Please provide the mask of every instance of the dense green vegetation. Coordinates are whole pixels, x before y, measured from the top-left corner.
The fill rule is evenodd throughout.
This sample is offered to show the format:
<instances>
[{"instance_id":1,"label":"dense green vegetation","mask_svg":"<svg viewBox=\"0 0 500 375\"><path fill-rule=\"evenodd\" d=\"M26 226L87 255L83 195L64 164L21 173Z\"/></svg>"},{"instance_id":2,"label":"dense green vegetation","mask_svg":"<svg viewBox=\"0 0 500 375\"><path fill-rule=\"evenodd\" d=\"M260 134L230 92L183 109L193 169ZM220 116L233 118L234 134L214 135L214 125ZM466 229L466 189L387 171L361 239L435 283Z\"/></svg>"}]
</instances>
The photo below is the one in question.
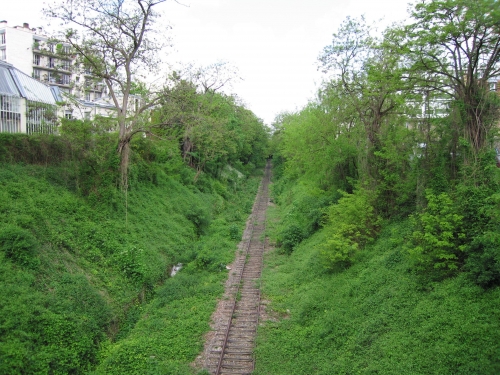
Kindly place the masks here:
<instances>
[{"instance_id":1,"label":"dense green vegetation","mask_svg":"<svg viewBox=\"0 0 500 375\"><path fill-rule=\"evenodd\" d=\"M489 88L500 76L500 15L497 0L427 0L416 4L406 25L395 25L378 35L363 19L346 19L318 59L326 75L316 99L295 113L283 113L276 118L272 140L274 172L272 194L275 205L268 218L268 233L277 250L268 254L262 283L268 318L259 329L256 374L495 374L500 372L500 171L497 160L500 96ZM59 136L0 135L0 374L194 374L190 364L201 350L203 337L227 274L224 266L231 261L258 184L257 172L268 154L268 133L260 120L232 97L216 91L209 69L199 71L191 81L177 71L155 96L141 82L131 82L130 70L143 60L131 50L132 66L110 68L91 42L83 45L89 49L82 63L143 100L144 107L127 110L128 101L118 118L62 122ZM136 26L154 13L140 14L127 20ZM183 270L174 277L169 277L172 266L182 262ZM143 51L145 57L156 50L155 45Z\"/></svg>"},{"instance_id":2,"label":"dense green vegetation","mask_svg":"<svg viewBox=\"0 0 500 375\"><path fill-rule=\"evenodd\" d=\"M257 349L256 374L495 374L500 371L499 318L500 279L499 194L500 174L495 157L500 121L500 96L489 86L499 80L500 62L499 35L500 15L497 1L428 0L416 5L406 26L392 26L379 35L362 19L346 19L320 56L319 63L327 75L316 99L298 112L281 114L275 120L273 198L277 206L269 222L269 233L278 247L268 258L263 282L265 298L271 301L268 307L269 320L260 328Z\"/></svg>"},{"instance_id":3,"label":"dense green vegetation","mask_svg":"<svg viewBox=\"0 0 500 375\"><path fill-rule=\"evenodd\" d=\"M266 258L267 267L263 277L263 291L265 298L273 301L268 309L269 320L259 330L256 355L256 374L486 374L497 374L500 370L500 331L499 320L500 288L485 290L469 281L464 274L439 282L423 286L411 270L412 265L404 246L406 237L411 230L408 221L385 226L375 244L369 245L355 256L351 267L342 272L334 273L326 272L320 261L320 247L329 239L324 231L320 231L299 245L289 257L274 252Z\"/></svg>"},{"instance_id":4,"label":"dense green vegetation","mask_svg":"<svg viewBox=\"0 0 500 375\"><path fill-rule=\"evenodd\" d=\"M203 335L209 328L210 318L227 276L226 265L232 261L260 180L258 174L265 162L267 133L261 121L229 97L213 93L197 93L195 89L191 94L194 100L202 101L205 95L218 100L218 106L205 113L204 121L179 123L167 103L156 112L175 126L132 140L128 185L122 190L119 158L113 119L98 119L92 121L63 120L59 136L0 135L0 279L2 294L0 305L0 374L188 374L196 372L189 365L203 348ZM217 124L217 137L224 137L225 149L207 151L212 146L208 137L193 146L189 155L183 152L183 128L189 124L192 135L198 127ZM170 277L171 266L183 263L183 269L174 277Z\"/></svg>"}]
</instances>

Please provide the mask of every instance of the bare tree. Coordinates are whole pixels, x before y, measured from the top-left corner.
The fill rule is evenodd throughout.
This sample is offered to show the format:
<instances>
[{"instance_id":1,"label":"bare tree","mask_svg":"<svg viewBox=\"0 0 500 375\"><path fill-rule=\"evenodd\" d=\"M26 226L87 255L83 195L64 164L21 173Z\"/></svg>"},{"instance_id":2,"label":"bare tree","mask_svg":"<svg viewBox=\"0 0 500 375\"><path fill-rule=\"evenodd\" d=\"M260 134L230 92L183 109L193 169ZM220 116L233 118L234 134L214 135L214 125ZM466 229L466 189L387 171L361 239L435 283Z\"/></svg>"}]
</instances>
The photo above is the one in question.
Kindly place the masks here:
<instances>
[{"instance_id":1,"label":"bare tree","mask_svg":"<svg viewBox=\"0 0 500 375\"><path fill-rule=\"evenodd\" d=\"M239 75L238 68L227 62L223 61L219 61L209 65L203 66L197 66L193 63L185 65L181 70L181 75L189 81L193 83L200 88L202 92L207 93L212 92L212 93L220 91L223 89L232 88L233 83L242 79Z\"/></svg>"}]
</instances>

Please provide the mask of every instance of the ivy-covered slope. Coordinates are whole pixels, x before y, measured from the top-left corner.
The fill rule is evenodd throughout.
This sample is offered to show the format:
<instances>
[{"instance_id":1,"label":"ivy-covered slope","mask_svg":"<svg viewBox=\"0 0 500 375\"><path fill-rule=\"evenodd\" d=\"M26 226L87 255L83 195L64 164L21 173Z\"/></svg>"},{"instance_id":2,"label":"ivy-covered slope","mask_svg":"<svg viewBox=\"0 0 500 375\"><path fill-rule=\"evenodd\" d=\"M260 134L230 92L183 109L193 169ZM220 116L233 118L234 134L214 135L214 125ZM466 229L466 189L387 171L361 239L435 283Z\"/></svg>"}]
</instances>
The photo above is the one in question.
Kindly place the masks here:
<instances>
[{"instance_id":1,"label":"ivy-covered slope","mask_svg":"<svg viewBox=\"0 0 500 375\"><path fill-rule=\"evenodd\" d=\"M320 251L328 236L327 230L320 230L296 247L290 256L277 249L268 254L262 282L264 298L270 301L267 310L268 319L259 329L256 358L256 374L415 374L498 374L500 370L500 288L484 289L474 283L464 274L439 282L422 283L412 270L412 265L405 243L410 227L408 219L385 227L377 240L355 255L349 268L332 272L327 271L322 263Z\"/></svg>"},{"instance_id":2,"label":"ivy-covered slope","mask_svg":"<svg viewBox=\"0 0 500 375\"><path fill-rule=\"evenodd\" d=\"M118 160L105 132L85 154L65 137L34 137L2 135L0 151L0 308L0 374L74 374L97 373L135 374L194 373L189 364L202 348L202 336L208 329L210 315L223 288L222 282L226 275L225 265L231 261L259 182L259 177L241 177L229 170L218 180L203 173L194 184L195 171L185 165L169 144L139 139L133 143L134 157L130 173L130 185L127 195L118 188ZM173 278L169 278L172 265L183 263L183 270Z\"/></svg>"}]
</instances>

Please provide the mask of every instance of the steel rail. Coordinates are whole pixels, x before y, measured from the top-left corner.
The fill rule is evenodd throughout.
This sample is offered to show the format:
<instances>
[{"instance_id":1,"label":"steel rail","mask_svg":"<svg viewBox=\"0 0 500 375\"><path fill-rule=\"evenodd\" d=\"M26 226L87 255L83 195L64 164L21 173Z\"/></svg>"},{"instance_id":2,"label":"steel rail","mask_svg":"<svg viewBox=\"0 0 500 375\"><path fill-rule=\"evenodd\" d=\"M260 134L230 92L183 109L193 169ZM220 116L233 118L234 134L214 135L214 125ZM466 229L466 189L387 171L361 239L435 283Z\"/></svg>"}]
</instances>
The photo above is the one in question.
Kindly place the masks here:
<instances>
[{"instance_id":1,"label":"steel rail","mask_svg":"<svg viewBox=\"0 0 500 375\"><path fill-rule=\"evenodd\" d=\"M268 195L268 187L270 176L270 163L268 162L266 166L265 173L257 197L252 214L252 223L249 238L245 247L244 258L244 262L237 279L237 285L236 289L230 310L230 314L227 326L225 330L220 354L214 375L220 375L228 344L229 336L231 331L238 301L238 296L242 287L242 282L244 279L245 270L253 267L247 267L252 245L255 245L254 234L257 233L256 226L263 224L263 229L259 229L262 234L265 230L265 221L267 205L269 200ZM257 307L255 329L256 330L258 325L260 313L260 286L257 290ZM265 240L257 243L262 245L261 251L264 252L265 248ZM255 360L252 354L251 372L255 367ZM260 281L260 270L259 272L259 283ZM264 217L262 218L262 212Z\"/></svg>"}]
</instances>

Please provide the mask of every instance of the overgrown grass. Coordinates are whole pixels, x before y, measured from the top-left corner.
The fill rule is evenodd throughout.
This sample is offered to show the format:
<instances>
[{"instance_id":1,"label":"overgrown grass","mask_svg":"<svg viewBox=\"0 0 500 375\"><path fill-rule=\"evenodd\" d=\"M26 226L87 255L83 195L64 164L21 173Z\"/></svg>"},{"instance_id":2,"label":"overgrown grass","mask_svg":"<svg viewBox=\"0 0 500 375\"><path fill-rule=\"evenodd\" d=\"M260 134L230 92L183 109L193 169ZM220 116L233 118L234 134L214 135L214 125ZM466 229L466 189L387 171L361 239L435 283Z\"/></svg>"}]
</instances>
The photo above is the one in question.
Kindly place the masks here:
<instances>
[{"instance_id":1,"label":"overgrown grass","mask_svg":"<svg viewBox=\"0 0 500 375\"><path fill-rule=\"evenodd\" d=\"M422 285L411 271L411 262L403 245L409 231L409 222L402 221L386 227L376 242L355 255L355 260L349 269L335 273L327 273L319 261L319 246L326 240L324 231L320 231L297 246L291 255L283 255L273 252L267 256L263 279L263 297L272 301L267 311L271 318L260 327L258 336L255 374L308 374L498 374L500 370L500 288L493 288L485 291L462 275L437 283Z\"/></svg>"},{"instance_id":2,"label":"overgrown grass","mask_svg":"<svg viewBox=\"0 0 500 375\"><path fill-rule=\"evenodd\" d=\"M105 348L102 353L104 358L95 374L190 374L196 371L188 365L203 349L203 334L208 331L210 318L218 299L223 293L223 285L227 277L226 264L232 262L238 240L234 235L234 227L243 229L246 217L250 210L259 179L254 177L237 196L226 202L223 210L217 219L213 220L207 230L193 246L190 259L184 256L185 268L173 278L166 280L164 284L156 289L155 297L152 302L142 308L139 321L125 338L121 339Z\"/></svg>"},{"instance_id":3,"label":"overgrown grass","mask_svg":"<svg viewBox=\"0 0 500 375\"><path fill-rule=\"evenodd\" d=\"M68 164L52 165L3 164L0 168L0 280L2 294L0 302L0 374L80 374L96 372L106 374L138 374L193 373L189 365L201 349L201 341L218 296L222 293L222 280L226 277L225 264L232 260L238 239L236 234L241 233L259 181L258 177L243 180L228 187L222 182L206 177L203 190L192 183L191 171L174 159L161 164L148 164L146 172L139 167L133 174L126 209L124 195L107 181L103 183L95 173L88 182L77 168L72 171ZM170 268L180 261L186 266L175 278L169 278ZM74 175L79 175L81 190L70 180Z\"/></svg>"}]
</instances>

